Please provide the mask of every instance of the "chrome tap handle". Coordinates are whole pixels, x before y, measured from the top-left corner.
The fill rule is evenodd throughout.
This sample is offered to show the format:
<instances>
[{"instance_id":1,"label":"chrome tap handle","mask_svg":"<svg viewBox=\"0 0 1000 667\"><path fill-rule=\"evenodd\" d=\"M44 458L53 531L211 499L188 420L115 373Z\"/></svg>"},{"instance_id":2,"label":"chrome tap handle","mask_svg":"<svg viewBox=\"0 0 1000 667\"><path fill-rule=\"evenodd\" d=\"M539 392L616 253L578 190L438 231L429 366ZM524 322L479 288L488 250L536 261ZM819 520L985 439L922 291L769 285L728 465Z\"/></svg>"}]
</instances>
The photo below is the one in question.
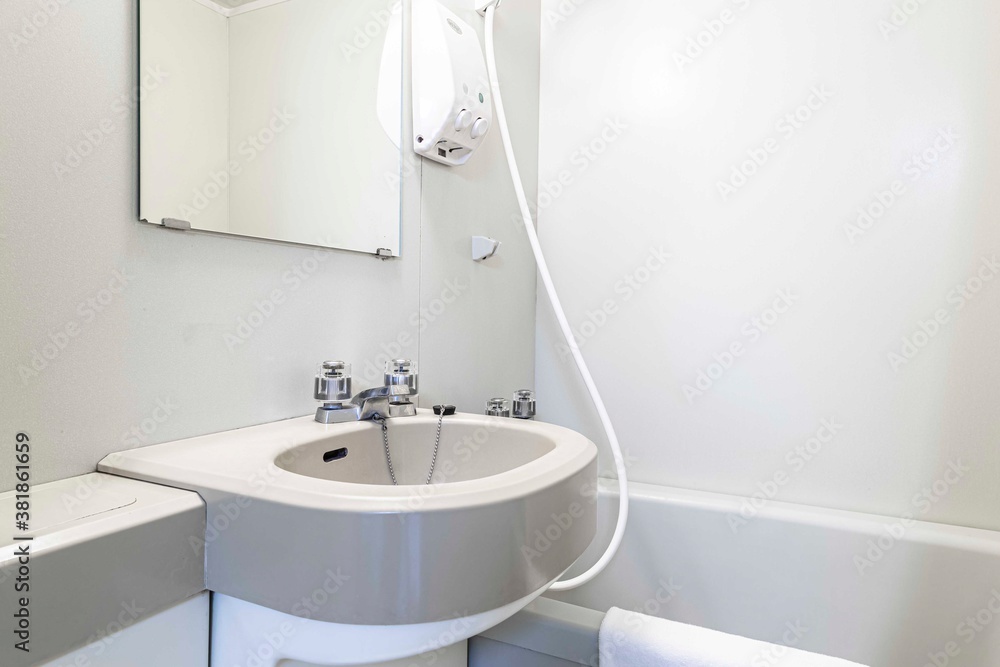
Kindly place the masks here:
<instances>
[{"instance_id":1,"label":"chrome tap handle","mask_svg":"<svg viewBox=\"0 0 1000 667\"><path fill-rule=\"evenodd\" d=\"M536 402L533 390L523 389L514 392L512 404L512 416L521 419L532 419L536 413Z\"/></svg>"},{"instance_id":2,"label":"chrome tap handle","mask_svg":"<svg viewBox=\"0 0 1000 667\"><path fill-rule=\"evenodd\" d=\"M387 362L383 385L364 390L352 397L350 365L342 361L325 361L315 380L314 396L323 403L317 410L316 421L325 424L393 417L416 416L416 406L412 399L417 395L417 375L415 366L410 360L398 359Z\"/></svg>"},{"instance_id":3,"label":"chrome tap handle","mask_svg":"<svg viewBox=\"0 0 1000 667\"><path fill-rule=\"evenodd\" d=\"M492 398L487 401L485 414L489 416L506 417L510 417L510 408L507 399L503 398Z\"/></svg>"},{"instance_id":4,"label":"chrome tap handle","mask_svg":"<svg viewBox=\"0 0 1000 667\"><path fill-rule=\"evenodd\" d=\"M315 376L314 389L314 399L327 403L335 403L350 400L352 395L351 365L342 361L335 360L333 361L324 361L319 373Z\"/></svg>"},{"instance_id":5,"label":"chrome tap handle","mask_svg":"<svg viewBox=\"0 0 1000 667\"><path fill-rule=\"evenodd\" d=\"M396 359L385 362L384 381L385 386L404 386L409 388L409 393L416 395L418 392L418 377L416 365L411 360L405 359Z\"/></svg>"}]
</instances>

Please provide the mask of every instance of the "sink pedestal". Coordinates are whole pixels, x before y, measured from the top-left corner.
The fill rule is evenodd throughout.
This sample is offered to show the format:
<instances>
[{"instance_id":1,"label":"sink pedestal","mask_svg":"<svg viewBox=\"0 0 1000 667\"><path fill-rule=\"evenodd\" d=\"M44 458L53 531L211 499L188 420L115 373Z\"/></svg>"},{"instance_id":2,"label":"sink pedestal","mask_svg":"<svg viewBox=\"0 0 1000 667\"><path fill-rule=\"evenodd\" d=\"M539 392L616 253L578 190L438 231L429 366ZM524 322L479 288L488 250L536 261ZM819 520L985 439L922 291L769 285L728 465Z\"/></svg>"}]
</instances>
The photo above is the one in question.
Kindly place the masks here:
<instances>
[{"instance_id":1,"label":"sink pedestal","mask_svg":"<svg viewBox=\"0 0 1000 667\"><path fill-rule=\"evenodd\" d=\"M512 616L548 589L550 582L530 595L500 608L477 614L435 622L404 625L352 625L312 620L308 609L299 617L217 593L213 593L211 651L213 664L254 667L353 667L360 665L379 667L410 667L414 665L433 664L439 667L466 666L467 639L483 632Z\"/></svg>"}]
</instances>

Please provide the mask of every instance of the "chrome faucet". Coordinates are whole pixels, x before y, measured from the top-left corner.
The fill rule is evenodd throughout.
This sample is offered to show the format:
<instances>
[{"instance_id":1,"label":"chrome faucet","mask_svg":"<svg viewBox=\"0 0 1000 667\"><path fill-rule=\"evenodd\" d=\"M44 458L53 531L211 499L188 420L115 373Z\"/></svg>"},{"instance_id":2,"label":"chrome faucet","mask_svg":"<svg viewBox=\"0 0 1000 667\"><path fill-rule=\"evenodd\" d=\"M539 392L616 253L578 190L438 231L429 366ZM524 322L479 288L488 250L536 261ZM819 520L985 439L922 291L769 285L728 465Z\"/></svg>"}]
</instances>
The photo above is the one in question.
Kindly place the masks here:
<instances>
[{"instance_id":1,"label":"chrome faucet","mask_svg":"<svg viewBox=\"0 0 1000 667\"><path fill-rule=\"evenodd\" d=\"M351 397L351 365L341 361L325 361L315 379L314 397L323 403L317 410L315 421L327 424L395 417L412 416L416 415L416 407L412 400L418 393L418 377L415 366L410 360L396 359L386 363L383 386L365 390Z\"/></svg>"}]
</instances>

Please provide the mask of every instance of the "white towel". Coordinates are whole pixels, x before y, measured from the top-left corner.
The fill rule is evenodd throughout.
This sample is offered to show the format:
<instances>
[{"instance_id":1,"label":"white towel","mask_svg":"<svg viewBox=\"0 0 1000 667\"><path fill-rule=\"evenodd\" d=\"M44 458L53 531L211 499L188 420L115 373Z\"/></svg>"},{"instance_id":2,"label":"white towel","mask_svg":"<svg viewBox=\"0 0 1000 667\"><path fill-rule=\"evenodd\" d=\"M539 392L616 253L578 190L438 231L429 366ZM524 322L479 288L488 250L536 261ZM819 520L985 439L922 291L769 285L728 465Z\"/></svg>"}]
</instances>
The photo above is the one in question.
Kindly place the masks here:
<instances>
[{"instance_id":1,"label":"white towel","mask_svg":"<svg viewBox=\"0 0 1000 667\"><path fill-rule=\"evenodd\" d=\"M795 649L788 646L771 644L700 627L675 622L613 607L602 621L599 637L599 667L772 667L862 667L856 663ZM788 635L802 634L800 629Z\"/></svg>"}]
</instances>

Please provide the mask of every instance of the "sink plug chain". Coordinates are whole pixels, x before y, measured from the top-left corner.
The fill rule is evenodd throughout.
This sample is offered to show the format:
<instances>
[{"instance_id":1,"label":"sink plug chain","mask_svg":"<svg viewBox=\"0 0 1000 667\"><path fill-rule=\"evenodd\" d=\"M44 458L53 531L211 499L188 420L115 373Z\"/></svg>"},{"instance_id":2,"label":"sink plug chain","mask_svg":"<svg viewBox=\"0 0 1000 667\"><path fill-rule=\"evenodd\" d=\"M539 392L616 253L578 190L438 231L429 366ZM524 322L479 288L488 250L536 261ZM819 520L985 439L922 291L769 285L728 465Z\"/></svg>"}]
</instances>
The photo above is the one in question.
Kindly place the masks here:
<instances>
[{"instance_id":1,"label":"sink plug chain","mask_svg":"<svg viewBox=\"0 0 1000 667\"><path fill-rule=\"evenodd\" d=\"M435 442L430 469L425 484L430 485L436 465L436 460L438 455L443 421L445 416L453 415L456 411L456 407L452 405L437 405L433 407L435 414L439 416Z\"/></svg>"},{"instance_id":2,"label":"sink plug chain","mask_svg":"<svg viewBox=\"0 0 1000 667\"><path fill-rule=\"evenodd\" d=\"M425 482L426 486L430 484L436 465L436 460L438 453L443 419L444 415L442 413L439 417L437 427L435 443L433 451L431 465Z\"/></svg>"},{"instance_id":3,"label":"sink plug chain","mask_svg":"<svg viewBox=\"0 0 1000 667\"><path fill-rule=\"evenodd\" d=\"M379 414L375 414L372 418L372 420L380 425L381 429L388 469L393 486L398 485L392 463L389 445L387 419Z\"/></svg>"},{"instance_id":4,"label":"sink plug chain","mask_svg":"<svg viewBox=\"0 0 1000 667\"><path fill-rule=\"evenodd\" d=\"M436 432L435 442L429 471L424 484L430 485L436 465L436 460L438 455L443 421L444 417L450 415L454 414L456 410L455 406L449 405L439 405L434 407L434 412L439 416ZM393 486L398 486L392 462L389 444L387 418L377 414L371 419L381 427L384 447L388 469Z\"/></svg>"}]
</instances>

